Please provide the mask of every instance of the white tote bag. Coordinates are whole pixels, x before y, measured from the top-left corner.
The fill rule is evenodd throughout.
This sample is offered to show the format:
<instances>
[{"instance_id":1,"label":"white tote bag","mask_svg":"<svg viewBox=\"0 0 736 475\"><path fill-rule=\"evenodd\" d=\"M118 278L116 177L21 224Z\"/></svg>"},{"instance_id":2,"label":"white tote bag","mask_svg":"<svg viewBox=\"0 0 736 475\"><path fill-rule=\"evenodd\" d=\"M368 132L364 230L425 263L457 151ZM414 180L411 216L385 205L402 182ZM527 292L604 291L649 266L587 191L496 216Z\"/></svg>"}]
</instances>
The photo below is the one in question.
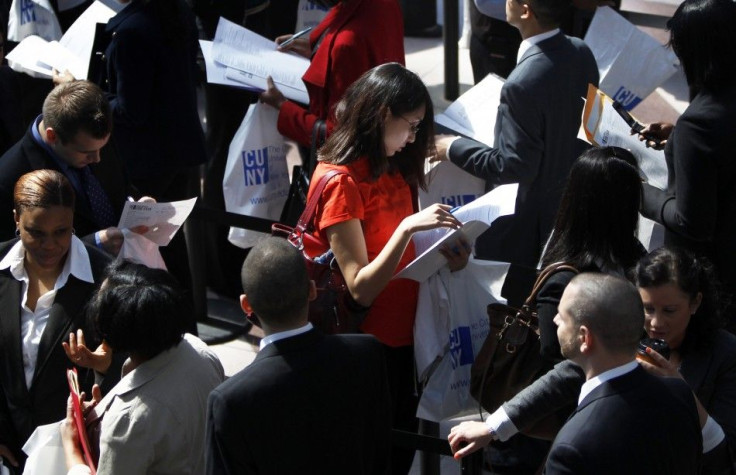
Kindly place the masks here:
<instances>
[{"instance_id":1,"label":"white tote bag","mask_svg":"<svg viewBox=\"0 0 736 475\"><path fill-rule=\"evenodd\" d=\"M11 41L19 42L28 36L35 35L49 41L59 40L62 36L61 29L57 18L48 0L13 0L10 9L9 15L7 39Z\"/></svg>"},{"instance_id":2,"label":"white tote bag","mask_svg":"<svg viewBox=\"0 0 736 475\"><path fill-rule=\"evenodd\" d=\"M295 33L309 27L313 28L321 22L328 12L328 8L318 4L309 0L299 0L297 15L297 19Z\"/></svg>"},{"instance_id":3,"label":"white tote bag","mask_svg":"<svg viewBox=\"0 0 736 475\"><path fill-rule=\"evenodd\" d=\"M676 56L670 49L639 29L609 7L598 7L584 40L594 54L600 74L600 89L630 110L645 98L677 71L679 63Z\"/></svg>"},{"instance_id":4,"label":"white tote bag","mask_svg":"<svg viewBox=\"0 0 736 475\"><path fill-rule=\"evenodd\" d=\"M223 183L223 193L227 212L275 220L279 219L288 194L290 185L286 157L286 148L283 136L277 130L278 111L272 107L259 102L250 106L230 145ZM238 228L231 228L228 237L231 243L242 248L252 247L268 234Z\"/></svg>"}]
</instances>

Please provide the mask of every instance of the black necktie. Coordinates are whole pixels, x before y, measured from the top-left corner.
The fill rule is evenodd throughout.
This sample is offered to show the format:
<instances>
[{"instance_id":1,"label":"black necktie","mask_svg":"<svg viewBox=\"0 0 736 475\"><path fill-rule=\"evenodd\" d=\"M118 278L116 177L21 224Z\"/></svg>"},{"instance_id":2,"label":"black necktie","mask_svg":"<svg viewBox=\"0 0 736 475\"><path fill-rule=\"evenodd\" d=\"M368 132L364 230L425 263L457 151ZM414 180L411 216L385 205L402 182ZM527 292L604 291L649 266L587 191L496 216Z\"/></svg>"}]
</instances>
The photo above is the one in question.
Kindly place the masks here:
<instances>
[{"instance_id":1,"label":"black necktie","mask_svg":"<svg viewBox=\"0 0 736 475\"><path fill-rule=\"evenodd\" d=\"M82 187L87 197L88 202L92 211L94 219L100 229L104 229L108 227L117 225L114 212L107 195L96 178L92 173L89 166L85 166L79 171Z\"/></svg>"}]
</instances>

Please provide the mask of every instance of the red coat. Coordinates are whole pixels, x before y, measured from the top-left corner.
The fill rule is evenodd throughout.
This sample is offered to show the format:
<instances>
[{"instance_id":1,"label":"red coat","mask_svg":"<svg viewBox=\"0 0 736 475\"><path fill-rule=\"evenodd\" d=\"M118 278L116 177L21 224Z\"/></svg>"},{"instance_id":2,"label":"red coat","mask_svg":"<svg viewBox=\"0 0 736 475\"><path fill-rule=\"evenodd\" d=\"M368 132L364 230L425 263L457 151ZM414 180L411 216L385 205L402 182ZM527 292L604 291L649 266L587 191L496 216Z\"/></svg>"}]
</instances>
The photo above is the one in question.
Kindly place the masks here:
<instances>
[{"instance_id":1,"label":"red coat","mask_svg":"<svg viewBox=\"0 0 736 475\"><path fill-rule=\"evenodd\" d=\"M348 87L365 72L378 65L390 62L405 64L403 37L403 17L397 0L348 0L340 3L331 10L324 19L310 34L310 43L313 50L323 33L324 38L311 60L311 64L302 78L309 93L310 102L308 110L293 102L287 101L282 104L278 120L278 131L305 146L310 146L311 134L314 122L319 119L327 119L328 132L334 124L334 107Z\"/></svg>"}]
</instances>

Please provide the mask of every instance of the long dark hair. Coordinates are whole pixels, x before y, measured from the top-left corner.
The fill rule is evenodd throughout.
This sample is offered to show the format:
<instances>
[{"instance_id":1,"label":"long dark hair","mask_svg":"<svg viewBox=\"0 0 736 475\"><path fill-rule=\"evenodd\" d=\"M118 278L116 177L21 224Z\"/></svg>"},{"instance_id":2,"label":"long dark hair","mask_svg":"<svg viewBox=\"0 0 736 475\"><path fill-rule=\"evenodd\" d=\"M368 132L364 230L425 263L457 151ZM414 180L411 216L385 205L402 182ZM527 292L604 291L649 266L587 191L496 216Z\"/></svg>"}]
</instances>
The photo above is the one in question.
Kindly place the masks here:
<instances>
[{"instance_id":1,"label":"long dark hair","mask_svg":"<svg viewBox=\"0 0 736 475\"><path fill-rule=\"evenodd\" d=\"M397 63L388 63L373 68L364 74L350 86L336 108L337 126L320 151L320 160L332 164L346 165L364 156L368 157L373 178L377 178L387 172L399 171L408 183L426 188L424 177L424 162L426 157L434 153L434 117L431 99L426 87L418 76ZM396 116L411 112L425 105L425 113L414 141L409 143L390 160L386 155L384 142L385 118L387 111Z\"/></svg>"},{"instance_id":2,"label":"long dark hair","mask_svg":"<svg viewBox=\"0 0 736 475\"><path fill-rule=\"evenodd\" d=\"M682 64L690 91L691 100L704 87L713 90L723 87L733 82L733 73L736 69L736 48L734 48L733 29L736 24L736 3L732 0L685 0L677 9L675 13L667 23L667 28L670 32L670 45Z\"/></svg>"},{"instance_id":3,"label":"long dark hair","mask_svg":"<svg viewBox=\"0 0 736 475\"><path fill-rule=\"evenodd\" d=\"M600 270L601 266L612 269L620 268L627 270L635 265L643 250L635 236L642 189L637 161L631 153L618 147L590 148L584 152L572 166L557 215L551 238L542 260L543 266L562 261L571 263L581 270Z\"/></svg>"},{"instance_id":4,"label":"long dark hair","mask_svg":"<svg viewBox=\"0 0 736 475\"><path fill-rule=\"evenodd\" d=\"M718 329L724 326L724 322L721 311L723 307L723 303L720 298L720 288L712 264L705 257L697 257L690 252L683 249L663 247L655 250L642 258L637 265L634 275L634 283L641 288L647 288L670 284L674 284L689 297L691 301L696 300L698 292L702 294L702 299L697 311L690 320L682 346L682 351L697 348L707 348L712 342Z\"/></svg>"}]
</instances>

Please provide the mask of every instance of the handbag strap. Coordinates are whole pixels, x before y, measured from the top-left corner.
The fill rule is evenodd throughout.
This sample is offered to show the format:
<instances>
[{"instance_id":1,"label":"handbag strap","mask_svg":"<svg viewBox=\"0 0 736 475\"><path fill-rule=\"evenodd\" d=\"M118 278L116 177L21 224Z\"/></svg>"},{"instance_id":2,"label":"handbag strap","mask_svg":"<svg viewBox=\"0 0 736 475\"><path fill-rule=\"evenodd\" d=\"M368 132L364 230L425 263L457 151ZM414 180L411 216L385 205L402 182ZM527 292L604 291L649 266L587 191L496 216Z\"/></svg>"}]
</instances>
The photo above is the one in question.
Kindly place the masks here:
<instances>
[{"instance_id":1,"label":"handbag strap","mask_svg":"<svg viewBox=\"0 0 736 475\"><path fill-rule=\"evenodd\" d=\"M301 233L305 233L312 230L313 222L316 212L317 205L326 185L330 179L338 175L350 175L350 173L346 171L338 170L333 169L324 174L318 181L312 194L307 201L305 208L298 221L295 230Z\"/></svg>"},{"instance_id":2,"label":"handbag strap","mask_svg":"<svg viewBox=\"0 0 736 475\"><path fill-rule=\"evenodd\" d=\"M544 268L536 280L531 293L524 303L524 307L532 308L536 300L538 293L550 277L558 272L567 271L573 272L574 274L578 274L580 272L572 265L565 262L559 262L548 265Z\"/></svg>"}]
</instances>

